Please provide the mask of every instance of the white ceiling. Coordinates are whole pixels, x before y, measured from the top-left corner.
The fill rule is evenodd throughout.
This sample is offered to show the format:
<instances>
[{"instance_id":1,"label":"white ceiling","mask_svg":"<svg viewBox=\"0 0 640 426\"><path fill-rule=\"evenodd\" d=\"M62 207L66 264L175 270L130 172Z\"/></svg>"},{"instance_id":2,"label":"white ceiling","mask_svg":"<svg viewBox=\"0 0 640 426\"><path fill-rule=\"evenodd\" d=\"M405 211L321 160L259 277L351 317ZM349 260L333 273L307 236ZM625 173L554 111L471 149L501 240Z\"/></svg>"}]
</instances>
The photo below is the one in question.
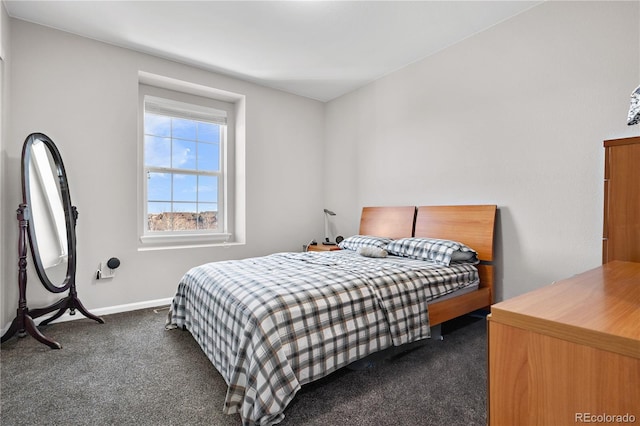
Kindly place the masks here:
<instances>
[{"instance_id":1,"label":"white ceiling","mask_svg":"<svg viewBox=\"0 0 640 426\"><path fill-rule=\"evenodd\" d=\"M281 90L323 101L331 100L416 61L424 58L543 2L540 1L226 1L3 1L11 17L36 23L94 39L181 62Z\"/></svg>"}]
</instances>

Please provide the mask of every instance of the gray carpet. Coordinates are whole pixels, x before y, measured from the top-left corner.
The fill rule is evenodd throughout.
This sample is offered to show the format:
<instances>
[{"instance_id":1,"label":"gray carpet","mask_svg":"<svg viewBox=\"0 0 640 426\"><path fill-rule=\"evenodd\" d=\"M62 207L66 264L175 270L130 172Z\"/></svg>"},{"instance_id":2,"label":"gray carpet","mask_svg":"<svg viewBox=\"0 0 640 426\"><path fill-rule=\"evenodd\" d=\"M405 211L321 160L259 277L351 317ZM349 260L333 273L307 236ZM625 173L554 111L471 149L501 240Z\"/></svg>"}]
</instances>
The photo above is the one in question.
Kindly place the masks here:
<instances>
[{"instance_id":1,"label":"gray carpet","mask_svg":"<svg viewBox=\"0 0 640 426\"><path fill-rule=\"evenodd\" d=\"M105 325L84 318L76 321L54 324L41 328L44 333L62 344L63 350L52 350L29 337L11 339L3 344L0 353L1 405L0 420L1 425L190 425L239 426L239 415L226 416L221 412L226 391L225 382L187 331L164 329L166 309L156 313L151 309L105 316ZM464 317L443 326L444 341L431 341L423 346L378 363L374 367L358 371L342 369L316 382L304 386L287 409L282 426L315 425L412 425L486 425L486 324L484 318Z\"/></svg>"}]
</instances>

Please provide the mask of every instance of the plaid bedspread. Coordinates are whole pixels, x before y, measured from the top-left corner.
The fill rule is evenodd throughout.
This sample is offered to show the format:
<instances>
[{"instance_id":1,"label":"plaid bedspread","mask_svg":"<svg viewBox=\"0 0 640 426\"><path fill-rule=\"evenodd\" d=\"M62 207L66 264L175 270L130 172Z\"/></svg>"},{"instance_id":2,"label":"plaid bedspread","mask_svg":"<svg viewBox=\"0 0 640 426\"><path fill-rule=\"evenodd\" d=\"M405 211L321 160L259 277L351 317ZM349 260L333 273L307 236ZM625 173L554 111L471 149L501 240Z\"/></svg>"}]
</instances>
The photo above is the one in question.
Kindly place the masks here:
<instances>
[{"instance_id":1,"label":"plaid bedspread","mask_svg":"<svg viewBox=\"0 0 640 426\"><path fill-rule=\"evenodd\" d=\"M333 252L281 253L257 258L209 263L189 270L180 281L168 318L168 325L188 329L229 385L223 411L228 414L239 413L245 426L270 425L281 422L285 408L303 384L313 381L374 352L431 336L426 303L432 299L479 281L477 271L473 265L438 266L422 261L394 262L391 258L375 259L363 257L354 252L345 250Z\"/></svg>"}]
</instances>

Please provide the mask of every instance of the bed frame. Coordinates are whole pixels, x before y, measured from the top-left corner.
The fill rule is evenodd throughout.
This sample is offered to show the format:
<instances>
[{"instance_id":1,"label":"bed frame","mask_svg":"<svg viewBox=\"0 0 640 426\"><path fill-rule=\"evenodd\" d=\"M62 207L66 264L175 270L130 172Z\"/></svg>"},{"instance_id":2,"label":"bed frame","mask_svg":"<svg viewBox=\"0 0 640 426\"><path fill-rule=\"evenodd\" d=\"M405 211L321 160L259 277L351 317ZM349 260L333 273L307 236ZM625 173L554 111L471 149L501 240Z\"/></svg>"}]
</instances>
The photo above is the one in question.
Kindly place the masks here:
<instances>
[{"instance_id":1,"label":"bed frame","mask_svg":"<svg viewBox=\"0 0 640 426\"><path fill-rule=\"evenodd\" d=\"M397 239L410 236L446 239L460 242L476 250L481 262L478 266L480 281L478 290L441 301L428 304L430 325L434 326L479 309L489 308L493 301L494 271L493 267L494 253L494 235L497 205L458 205L454 206L426 206L378 207L363 207L359 231L360 235L373 235Z\"/></svg>"},{"instance_id":2,"label":"bed frame","mask_svg":"<svg viewBox=\"0 0 640 426\"><path fill-rule=\"evenodd\" d=\"M446 321L491 305L493 292L493 269L492 265L494 249L493 239L496 205L483 206L443 206L365 207L362 212L359 234L396 238L406 237L429 237L453 240L463 243L476 250L482 262L479 266L480 282L478 289L437 301L428 304L429 321L432 328ZM228 395L232 395L233 400L226 401L227 412L232 413L246 409L254 413L255 403L259 399L247 400L244 395L258 395L266 401L278 392L285 404L277 406L265 416L279 416L297 390L287 394L281 392L289 392L300 383L294 379L287 385L286 380L282 379L277 383L264 379L264 387L260 391L254 382L247 382L240 378L229 385ZM391 346L348 365L356 369L368 367L371 362L398 351L404 351L413 345L425 344L426 339L420 339L400 346ZM277 369L289 378L288 370L295 374L291 366L284 363L271 362L267 364L262 361L272 361L278 356L287 357L283 350L270 346L265 351L276 354L272 359L261 359L254 353L250 365ZM205 339L200 339L196 332L194 336L208 357L210 352L205 348ZM271 410L270 406L259 404L261 410ZM326 366L323 376L329 373L330 366ZM241 398L241 407L237 406L237 398ZM333 251L322 255L333 256ZM245 393L234 391L245 388ZM215 321L211 327L221 324ZM234 363L228 365L235 367Z\"/></svg>"}]
</instances>

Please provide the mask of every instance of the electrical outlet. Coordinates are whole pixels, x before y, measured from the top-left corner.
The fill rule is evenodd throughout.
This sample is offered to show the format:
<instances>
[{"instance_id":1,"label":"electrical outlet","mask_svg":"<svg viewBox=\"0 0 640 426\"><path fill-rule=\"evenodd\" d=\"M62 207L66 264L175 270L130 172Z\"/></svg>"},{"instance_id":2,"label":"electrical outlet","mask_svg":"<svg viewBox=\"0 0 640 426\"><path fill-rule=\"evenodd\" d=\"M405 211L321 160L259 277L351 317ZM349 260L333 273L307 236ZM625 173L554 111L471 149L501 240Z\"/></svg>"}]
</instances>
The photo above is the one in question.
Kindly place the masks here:
<instances>
[{"instance_id":1,"label":"electrical outlet","mask_svg":"<svg viewBox=\"0 0 640 426\"><path fill-rule=\"evenodd\" d=\"M97 279L103 279L114 278L115 276L115 269L112 269L108 267L106 262L101 262L98 270L96 276Z\"/></svg>"}]
</instances>

